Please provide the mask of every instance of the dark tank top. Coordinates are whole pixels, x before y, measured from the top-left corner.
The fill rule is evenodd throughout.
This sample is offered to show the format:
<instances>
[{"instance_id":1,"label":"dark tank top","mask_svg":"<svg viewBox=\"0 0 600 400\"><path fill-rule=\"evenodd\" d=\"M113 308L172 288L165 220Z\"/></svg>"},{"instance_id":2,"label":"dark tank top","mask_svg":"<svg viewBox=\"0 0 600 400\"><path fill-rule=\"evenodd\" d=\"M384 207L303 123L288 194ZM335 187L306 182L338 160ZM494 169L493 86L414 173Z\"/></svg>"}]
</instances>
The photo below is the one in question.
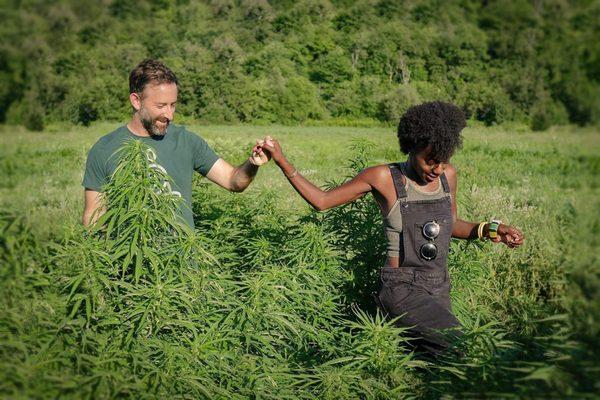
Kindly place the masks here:
<instances>
[{"instance_id":1,"label":"dark tank top","mask_svg":"<svg viewBox=\"0 0 600 400\"><path fill-rule=\"evenodd\" d=\"M387 242L387 257L400 257L400 236L402 233L402 217L400 209L400 199L397 199L388 213L383 218L384 231ZM438 188L432 192L427 192L420 189L418 184L406 177L405 171L402 172L406 180L405 188L407 193L407 200L411 201L432 200L450 196L450 194L444 192L442 183L440 178L438 178Z\"/></svg>"}]
</instances>

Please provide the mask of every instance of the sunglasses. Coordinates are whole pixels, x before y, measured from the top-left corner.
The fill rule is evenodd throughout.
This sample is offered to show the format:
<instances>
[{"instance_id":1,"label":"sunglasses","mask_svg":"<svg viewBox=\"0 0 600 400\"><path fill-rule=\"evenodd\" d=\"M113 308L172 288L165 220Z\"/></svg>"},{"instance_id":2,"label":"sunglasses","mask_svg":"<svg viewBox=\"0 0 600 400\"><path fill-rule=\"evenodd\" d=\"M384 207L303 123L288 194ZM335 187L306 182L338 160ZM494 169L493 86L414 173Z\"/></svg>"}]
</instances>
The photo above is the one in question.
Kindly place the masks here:
<instances>
[{"instance_id":1,"label":"sunglasses","mask_svg":"<svg viewBox=\"0 0 600 400\"><path fill-rule=\"evenodd\" d=\"M436 258L437 254L437 247L435 243L434 244L434 239L438 237L440 230L440 225L434 221L430 221L423 225L422 229L422 233L425 238L429 240L428 242L421 245L420 250L420 254L423 259L428 260L432 260Z\"/></svg>"}]
</instances>

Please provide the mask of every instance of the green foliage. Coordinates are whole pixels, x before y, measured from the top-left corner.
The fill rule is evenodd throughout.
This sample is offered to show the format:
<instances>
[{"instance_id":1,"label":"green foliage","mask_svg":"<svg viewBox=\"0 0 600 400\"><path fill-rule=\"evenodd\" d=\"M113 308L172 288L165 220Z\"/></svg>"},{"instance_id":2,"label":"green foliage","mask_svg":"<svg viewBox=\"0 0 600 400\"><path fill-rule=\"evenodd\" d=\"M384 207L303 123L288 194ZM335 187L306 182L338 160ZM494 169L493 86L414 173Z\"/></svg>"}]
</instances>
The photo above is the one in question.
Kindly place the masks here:
<instances>
[{"instance_id":1,"label":"green foliage","mask_svg":"<svg viewBox=\"0 0 600 400\"><path fill-rule=\"evenodd\" d=\"M550 99L542 97L541 99L532 106L531 113L531 126L533 130L545 130L552 126L566 123L568 120L567 111L561 102L555 102Z\"/></svg>"},{"instance_id":2,"label":"green foliage","mask_svg":"<svg viewBox=\"0 0 600 400\"><path fill-rule=\"evenodd\" d=\"M379 111L378 115L380 120L396 123L400 118L410 107L421 103L421 99L415 88L409 84L401 84L398 88L394 89L384 96L379 105Z\"/></svg>"},{"instance_id":3,"label":"green foliage","mask_svg":"<svg viewBox=\"0 0 600 400\"><path fill-rule=\"evenodd\" d=\"M326 376L319 379L315 373L333 362L346 370L353 368L357 384L347 389L352 398L370 390L371 385L381 390L386 387L375 383L378 376L404 364L410 369L409 357L399 356L393 344L400 341L399 331L379 317L372 322L365 314L350 329L340 310L340 298L335 289L343 278L338 266L338 253L331 248L331 237L315 224L293 225L290 219L285 227L275 222L282 215L275 210L258 220L254 217L273 200L268 195L256 203L238 203L238 216L223 238L216 228L214 237L206 237L200 231L192 232L175 215L180 200L162 187L168 177L149 163L147 154L150 150L137 141L132 141L122 149L123 157L102 197L107 210L89 230L73 232L62 244L54 246L49 270L29 271L35 278L47 282L39 295L51 304L57 302L65 307L46 320L43 334L53 336L54 347L22 349L23 357L12 363L4 363L9 353L3 353L3 393L39 395L42 387L50 385L49 396L70 392L87 396L138 396L142 394L160 398L170 394L207 398L263 396L273 398L321 396L333 389ZM37 327L26 336L18 330L16 310L30 300L31 294L17 290L15 283L21 281L27 256L16 259L14 253L34 251L35 246L10 217L3 217L2 243L6 250L5 260L12 266L2 286L20 295L2 319L2 342L13 347L37 336ZM29 371L27 363L30 358L44 360L48 368L35 375L36 384L25 389L19 370ZM208 249L219 250L222 240L231 243L231 237L239 236L241 245L212 257ZM65 373L71 377L66 386L51 384L53 373ZM382 327L392 342L366 335L365 329L378 331ZM384 345L390 359L378 360L379 348ZM349 339L348 356L336 343ZM206 212L216 212L205 204ZM371 356L370 362L358 360ZM218 218L206 222L219 223Z\"/></svg>"},{"instance_id":4,"label":"green foliage","mask_svg":"<svg viewBox=\"0 0 600 400\"><path fill-rule=\"evenodd\" d=\"M28 129L41 130L47 124L62 120L85 125L97 120L121 120L129 115L127 73L146 56L165 61L179 75L181 84L179 109L185 118L217 122L263 122L291 124L340 117L357 120L371 118L387 123L396 123L399 114L415 102L441 99L457 103L472 118L490 125L511 121L525 122L538 130L570 121L581 125L599 122L599 99L597 22L600 11L597 2L566 2L558 0L540 2L495 0L490 2L425 0L400 2L376 1L330 2L326 1L270 2L262 0L236 1L139 1L133 5L126 1L99 2L70 0L16 4L3 10L3 22L0 32L0 121L25 125Z\"/></svg>"},{"instance_id":5,"label":"green foliage","mask_svg":"<svg viewBox=\"0 0 600 400\"><path fill-rule=\"evenodd\" d=\"M179 199L162 190L166 176L147 163L147 150L138 141L129 143L122 163L106 190L107 212L93 229L65 228L65 221L74 222L80 206L69 198L82 198L76 170L94 137L91 127L72 133L3 132L0 188L6 211L0 215L0 392L3 397L254 398L526 398L549 397L586 398L596 393L598 296L597 223L599 160L596 154L597 132L517 133L496 129L466 129L464 149L452 158L460 173L459 216L473 221L499 216L510 222L517 221L527 236L524 248L515 251L483 242L452 242L450 255L453 307L466 333L454 346L463 356L452 353L439 360L422 359L411 352L404 331L375 311L373 299L385 251L378 208L370 197L320 214L295 207L302 202L272 165L262 168L252 188L242 195L230 194L199 178L192 193L197 230L193 233L174 217ZM396 160L399 154L393 132L389 129L284 128L274 133L302 173L320 183L351 176L370 165ZM206 139L216 141L225 159L242 160L246 155L238 149L264 131L263 127L202 127ZM39 219L40 212L57 219Z\"/></svg>"},{"instance_id":6,"label":"green foliage","mask_svg":"<svg viewBox=\"0 0 600 400\"><path fill-rule=\"evenodd\" d=\"M18 125L22 125L26 128L33 131L43 131L44 127L44 110L37 101L33 101L31 102L21 101L20 102L12 103L7 115L7 121L12 124Z\"/></svg>"}]
</instances>

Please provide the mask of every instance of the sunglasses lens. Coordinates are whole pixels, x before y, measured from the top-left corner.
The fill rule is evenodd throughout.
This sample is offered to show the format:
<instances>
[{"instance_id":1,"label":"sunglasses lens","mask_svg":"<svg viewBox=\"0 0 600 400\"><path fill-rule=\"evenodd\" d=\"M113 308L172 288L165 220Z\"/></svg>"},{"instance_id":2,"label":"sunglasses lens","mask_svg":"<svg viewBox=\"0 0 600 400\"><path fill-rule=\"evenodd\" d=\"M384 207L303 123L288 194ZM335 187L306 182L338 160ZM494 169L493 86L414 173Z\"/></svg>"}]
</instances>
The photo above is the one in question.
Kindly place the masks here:
<instances>
[{"instance_id":1,"label":"sunglasses lens","mask_svg":"<svg viewBox=\"0 0 600 400\"><path fill-rule=\"evenodd\" d=\"M437 254L437 246L433 243L426 243L421 246L420 251L421 257L426 260L434 260Z\"/></svg>"},{"instance_id":2,"label":"sunglasses lens","mask_svg":"<svg viewBox=\"0 0 600 400\"><path fill-rule=\"evenodd\" d=\"M423 227L423 234L426 238L430 239L434 239L439 235L440 229L440 225L433 221L429 222L427 222Z\"/></svg>"}]
</instances>

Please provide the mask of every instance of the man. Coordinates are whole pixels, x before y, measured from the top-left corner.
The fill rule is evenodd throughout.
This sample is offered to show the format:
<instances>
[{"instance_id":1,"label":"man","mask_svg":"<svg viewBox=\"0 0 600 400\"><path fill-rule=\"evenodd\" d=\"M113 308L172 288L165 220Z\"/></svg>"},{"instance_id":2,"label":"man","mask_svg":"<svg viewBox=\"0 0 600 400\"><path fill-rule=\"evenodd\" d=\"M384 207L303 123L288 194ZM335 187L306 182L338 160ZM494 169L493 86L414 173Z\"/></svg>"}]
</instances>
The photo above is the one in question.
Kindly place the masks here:
<instances>
[{"instance_id":1,"label":"man","mask_svg":"<svg viewBox=\"0 0 600 400\"><path fill-rule=\"evenodd\" d=\"M142 141L154 150L149 155L149 161L157 168L164 169L173 181L171 189L173 194L183 197L184 203L179 211L182 218L190 227L194 227L193 215L191 210L192 178L194 170L205 176L213 182L230 191L240 192L246 189L256 174L259 166L267 162L268 158L258 145L253 148L248 160L236 168L218 156L202 138L188 131L183 127L170 124L174 117L178 93L178 85L176 76L170 69L157 60L148 59L143 61L131 71L129 78L130 93L129 98L134 111L130 122L98 140L91 149L88 155L83 183L85 190L85 203L82 221L85 227L96 221L104 210L95 211L101 206L100 195L103 187L108 181L117 167L119 161L115 153L127 139L137 139Z\"/></svg>"}]
</instances>

